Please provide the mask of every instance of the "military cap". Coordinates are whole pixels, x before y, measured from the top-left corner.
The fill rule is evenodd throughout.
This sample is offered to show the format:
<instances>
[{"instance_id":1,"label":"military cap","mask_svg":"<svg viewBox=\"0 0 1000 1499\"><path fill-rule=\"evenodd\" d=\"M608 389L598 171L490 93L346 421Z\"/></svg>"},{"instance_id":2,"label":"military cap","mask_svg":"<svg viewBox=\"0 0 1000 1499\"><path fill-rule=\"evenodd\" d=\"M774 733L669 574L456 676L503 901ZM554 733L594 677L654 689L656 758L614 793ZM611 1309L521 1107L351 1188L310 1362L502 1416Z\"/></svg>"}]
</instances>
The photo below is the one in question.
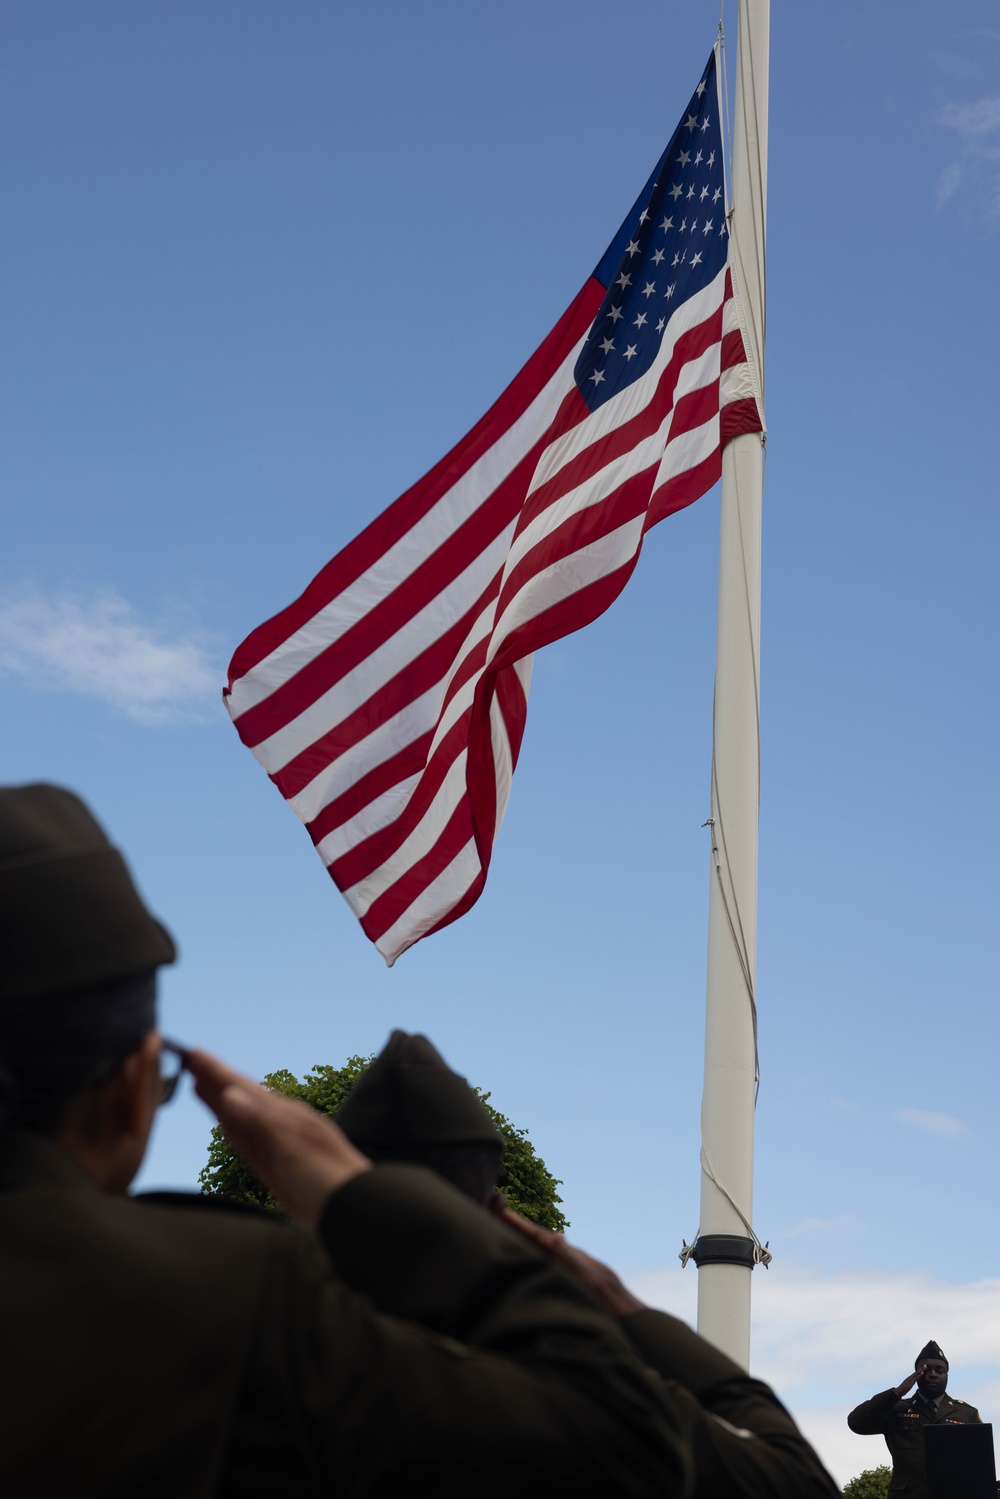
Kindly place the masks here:
<instances>
[{"instance_id":1,"label":"military cap","mask_svg":"<svg viewBox=\"0 0 1000 1499\"><path fill-rule=\"evenodd\" d=\"M357 1082L336 1115L336 1122L360 1149L397 1150L416 1147L467 1144L487 1144L502 1149L502 1139L480 1099L464 1078L452 1071L426 1036L394 1030L382 1051Z\"/></svg>"},{"instance_id":2,"label":"military cap","mask_svg":"<svg viewBox=\"0 0 1000 1499\"><path fill-rule=\"evenodd\" d=\"M945 1356L938 1343L933 1340L929 1340L925 1345L916 1358L914 1367L916 1368L924 1361L930 1359L939 1360L943 1362L948 1366L948 1361Z\"/></svg>"},{"instance_id":3,"label":"military cap","mask_svg":"<svg viewBox=\"0 0 1000 1499\"><path fill-rule=\"evenodd\" d=\"M176 959L176 947L169 933L147 910L134 884L125 861L81 799L68 789L46 784L0 787L0 948L5 956L0 971L0 1000L16 1001L92 988L149 972Z\"/></svg>"}]
</instances>

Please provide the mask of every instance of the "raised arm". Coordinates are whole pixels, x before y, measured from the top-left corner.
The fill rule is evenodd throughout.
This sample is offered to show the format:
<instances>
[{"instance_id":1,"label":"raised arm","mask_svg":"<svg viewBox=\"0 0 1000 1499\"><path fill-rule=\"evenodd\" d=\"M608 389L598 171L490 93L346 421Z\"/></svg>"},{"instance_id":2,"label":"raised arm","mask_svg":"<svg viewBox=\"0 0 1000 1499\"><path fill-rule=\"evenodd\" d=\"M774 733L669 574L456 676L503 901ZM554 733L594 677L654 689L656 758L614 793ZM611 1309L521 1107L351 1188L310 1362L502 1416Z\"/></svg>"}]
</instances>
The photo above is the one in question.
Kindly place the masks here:
<instances>
[{"instance_id":1,"label":"raised arm","mask_svg":"<svg viewBox=\"0 0 1000 1499\"><path fill-rule=\"evenodd\" d=\"M749 1377L739 1366L674 1316L645 1306L622 1283L613 1270L568 1243L562 1235L552 1234L508 1213L508 1221L575 1275L619 1321L623 1331L648 1365L670 1384L675 1401L685 1396L695 1455L696 1493L711 1499L720 1494L757 1499L832 1499L840 1491L769 1385Z\"/></svg>"},{"instance_id":2,"label":"raised arm","mask_svg":"<svg viewBox=\"0 0 1000 1499\"><path fill-rule=\"evenodd\" d=\"M901 1397L915 1383L916 1377L915 1373L911 1378L904 1380L899 1387L893 1387L880 1392L851 1411L847 1418L849 1428L857 1434L868 1435L883 1434L896 1404Z\"/></svg>"}]
</instances>

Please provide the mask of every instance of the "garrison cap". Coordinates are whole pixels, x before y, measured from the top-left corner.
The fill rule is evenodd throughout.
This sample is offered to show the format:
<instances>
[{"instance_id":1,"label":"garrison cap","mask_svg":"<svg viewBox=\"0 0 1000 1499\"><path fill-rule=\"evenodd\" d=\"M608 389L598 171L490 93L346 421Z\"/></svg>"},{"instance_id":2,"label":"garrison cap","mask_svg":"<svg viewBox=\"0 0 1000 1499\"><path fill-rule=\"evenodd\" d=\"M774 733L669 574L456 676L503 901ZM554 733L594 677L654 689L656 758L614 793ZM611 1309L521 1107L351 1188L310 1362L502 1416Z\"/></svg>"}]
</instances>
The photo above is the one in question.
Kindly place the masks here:
<instances>
[{"instance_id":1,"label":"garrison cap","mask_svg":"<svg viewBox=\"0 0 1000 1499\"><path fill-rule=\"evenodd\" d=\"M176 947L170 934L147 910L133 882L126 863L81 799L69 790L49 784L0 787L0 948L5 956L0 970L0 1001L18 1001L104 986L154 970L176 959Z\"/></svg>"},{"instance_id":2,"label":"garrison cap","mask_svg":"<svg viewBox=\"0 0 1000 1499\"><path fill-rule=\"evenodd\" d=\"M359 1079L334 1118L352 1142L360 1147L386 1150L461 1144L489 1144L501 1150L503 1140L480 1099L465 1079L451 1070L426 1036L394 1030L380 1054Z\"/></svg>"},{"instance_id":3,"label":"garrison cap","mask_svg":"<svg viewBox=\"0 0 1000 1499\"><path fill-rule=\"evenodd\" d=\"M921 1362L928 1359L941 1360L948 1366L948 1361L938 1343L933 1340L929 1340L925 1345L918 1355L914 1367L918 1367Z\"/></svg>"}]
</instances>

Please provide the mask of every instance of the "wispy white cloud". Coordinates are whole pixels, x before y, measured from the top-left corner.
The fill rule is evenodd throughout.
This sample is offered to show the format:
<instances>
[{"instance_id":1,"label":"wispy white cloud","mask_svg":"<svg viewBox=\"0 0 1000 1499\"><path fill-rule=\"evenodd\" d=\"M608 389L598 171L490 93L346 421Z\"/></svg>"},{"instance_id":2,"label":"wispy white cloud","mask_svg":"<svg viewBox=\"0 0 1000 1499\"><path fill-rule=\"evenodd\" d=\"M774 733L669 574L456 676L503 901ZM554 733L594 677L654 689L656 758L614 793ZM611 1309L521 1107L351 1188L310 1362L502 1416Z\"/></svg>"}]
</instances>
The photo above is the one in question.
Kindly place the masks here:
<instances>
[{"instance_id":1,"label":"wispy white cloud","mask_svg":"<svg viewBox=\"0 0 1000 1499\"><path fill-rule=\"evenodd\" d=\"M853 1215L846 1214L827 1218L809 1217L793 1227L786 1230L783 1237L790 1238L812 1235L824 1235L857 1229L857 1221Z\"/></svg>"},{"instance_id":2,"label":"wispy white cloud","mask_svg":"<svg viewBox=\"0 0 1000 1499\"><path fill-rule=\"evenodd\" d=\"M960 1119L942 1113L906 1108L893 1111L892 1117L898 1121L943 1138L957 1138L967 1133L967 1126Z\"/></svg>"},{"instance_id":3,"label":"wispy white cloud","mask_svg":"<svg viewBox=\"0 0 1000 1499\"><path fill-rule=\"evenodd\" d=\"M939 175L936 192L937 204L939 208L944 206L959 190L965 178L967 169L964 164L957 162L951 162Z\"/></svg>"},{"instance_id":4,"label":"wispy white cloud","mask_svg":"<svg viewBox=\"0 0 1000 1499\"><path fill-rule=\"evenodd\" d=\"M138 722L157 723L190 716L203 708L218 690L218 675L201 643L191 637L174 637L142 620L132 606L116 592L108 591L86 597L66 595L47 597L36 589L24 588L0 596L0 668L45 689L72 692L102 700Z\"/></svg>"},{"instance_id":5,"label":"wispy white cloud","mask_svg":"<svg viewBox=\"0 0 1000 1499\"><path fill-rule=\"evenodd\" d=\"M975 139L995 134L1000 130L1000 97L982 99L968 104L945 106L938 114L939 122L957 131L960 136L966 139Z\"/></svg>"},{"instance_id":6,"label":"wispy white cloud","mask_svg":"<svg viewBox=\"0 0 1000 1499\"><path fill-rule=\"evenodd\" d=\"M846 1414L864 1398L901 1380L912 1369L917 1352L931 1336L943 1346L951 1363L950 1391L978 1406L987 1421L996 1418L1000 1404L1000 1354L995 1331L1000 1322L1000 1279L955 1284L922 1272L864 1271L820 1272L777 1260L769 1271L753 1273L752 1371L775 1387L840 1483L888 1459L881 1438L858 1438L846 1428ZM645 1300L694 1322L697 1273L671 1268L631 1278L631 1287Z\"/></svg>"},{"instance_id":7,"label":"wispy white cloud","mask_svg":"<svg viewBox=\"0 0 1000 1499\"><path fill-rule=\"evenodd\" d=\"M937 200L940 207L951 200L968 181L979 183L986 196L988 213L991 218L1000 218L1000 96L993 96L962 104L948 104L938 111L936 122L957 137L960 155L943 169L937 182Z\"/></svg>"}]
</instances>

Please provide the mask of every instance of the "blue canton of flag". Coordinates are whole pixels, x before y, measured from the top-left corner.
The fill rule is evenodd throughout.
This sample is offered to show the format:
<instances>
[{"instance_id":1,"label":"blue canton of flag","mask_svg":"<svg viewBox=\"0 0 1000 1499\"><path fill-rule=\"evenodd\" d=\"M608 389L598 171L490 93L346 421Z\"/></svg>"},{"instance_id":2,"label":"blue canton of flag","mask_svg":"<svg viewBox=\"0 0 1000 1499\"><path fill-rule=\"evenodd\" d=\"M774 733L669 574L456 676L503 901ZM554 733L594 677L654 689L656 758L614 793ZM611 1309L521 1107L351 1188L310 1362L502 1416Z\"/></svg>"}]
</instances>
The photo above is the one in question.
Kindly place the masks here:
<instances>
[{"instance_id":1,"label":"blue canton of flag","mask_svg":"<svg viewBox=\"0 0 1000 1499\"><path fill-rule=\"evenodd\" d=\"M694 294L708 285L727 262L727 235L720 104L714 51L685 115L633 209L593 274L608 290L574 370L575 382L592 412L651 368L672 312Z\"/></svg>"}]
</instances>

